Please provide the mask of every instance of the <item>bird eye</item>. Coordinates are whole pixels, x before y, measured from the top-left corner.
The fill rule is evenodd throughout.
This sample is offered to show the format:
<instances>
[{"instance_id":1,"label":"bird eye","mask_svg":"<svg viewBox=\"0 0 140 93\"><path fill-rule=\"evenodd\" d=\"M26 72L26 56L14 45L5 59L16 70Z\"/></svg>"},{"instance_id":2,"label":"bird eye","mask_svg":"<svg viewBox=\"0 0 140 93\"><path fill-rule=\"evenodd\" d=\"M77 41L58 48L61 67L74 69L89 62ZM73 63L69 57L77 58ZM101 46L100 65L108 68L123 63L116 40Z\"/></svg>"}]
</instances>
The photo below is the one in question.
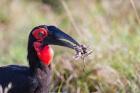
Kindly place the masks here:
<instances>
[{"instance_id":1,"label":"bird eye","mask_svg":"<svg viewBox=\"0 0 140 93\"><path fill-rule=\"evenodd\" d=\"M39 32L38 35L39 37L43 37L44 33L43 32Z\"/></svg>"},{"instance_id":2,"label":"bird eye","mask_svg":"<svg viewBox=\"0 0 140 93\"><path fill-rule=\"evenodd\" d=\"M33 34L33 35L37 40L41 40L45 38L47 35L47 30L43 28L38 28L40 29L35 29L32 34Z\"/></svg>"}]
</instances>

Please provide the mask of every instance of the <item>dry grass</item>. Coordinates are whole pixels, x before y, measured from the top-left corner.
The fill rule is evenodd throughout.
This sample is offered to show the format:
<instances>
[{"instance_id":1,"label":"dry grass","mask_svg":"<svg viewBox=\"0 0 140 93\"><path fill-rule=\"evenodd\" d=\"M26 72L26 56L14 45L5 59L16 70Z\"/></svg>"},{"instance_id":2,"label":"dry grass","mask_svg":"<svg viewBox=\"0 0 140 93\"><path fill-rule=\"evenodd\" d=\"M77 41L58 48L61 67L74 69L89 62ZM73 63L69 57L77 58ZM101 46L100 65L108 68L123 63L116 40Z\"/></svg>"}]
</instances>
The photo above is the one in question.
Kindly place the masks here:
<instances>
[{"instance_id":1,"label":"dry grass","mask_svg":"<svg viewBox=\"0 0 140 93\"><path fill-rule=\"evenodd\" d=\"M60 0L61 5L63 8L62 12L55 12L51 6L41 3L41 0L30 1L16 0L1 0L0 7L0 43L1 41L0 50L0 65L15 64L23 64L27 65L26 56L26 52L27 40L29 32L34 26L41 24L52 24L56 25L62 29L67 33L74 37L80 42L89 46L93 49L93 54L89 56L86 60L85 65L85 71L83 71L83 67L82 60L77 60L79 61L73 59L74 52L65 48L58 47L54 46L55 51L55 55L53 63L53 78L51 87L52 91L74 93L87 93L91 92L102 93L140 93L140 68L140 52L139 54L140 49L139 45L140 39L139 12L140 14L139 0L129 0L125 1L121 0Z\"/></svg>"}]
</instances>

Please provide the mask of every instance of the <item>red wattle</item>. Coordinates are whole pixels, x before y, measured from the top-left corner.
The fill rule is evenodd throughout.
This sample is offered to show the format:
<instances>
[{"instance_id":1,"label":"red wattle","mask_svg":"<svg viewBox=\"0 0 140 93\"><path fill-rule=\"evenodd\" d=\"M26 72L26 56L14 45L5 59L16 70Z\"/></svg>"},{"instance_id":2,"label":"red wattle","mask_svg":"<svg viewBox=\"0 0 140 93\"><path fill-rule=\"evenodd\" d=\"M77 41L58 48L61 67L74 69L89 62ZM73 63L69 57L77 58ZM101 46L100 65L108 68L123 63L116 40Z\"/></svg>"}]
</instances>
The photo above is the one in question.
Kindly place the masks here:
<instances>
[{"instance_id":1,"label":"red wattle","mask_svg":"<svg viewBox=\"0 0 140 93\"><path fill-rule=\"evenodd\" d=\"M47 65L49 65L51 62L53 58L53 52L52 48L48 45L42 48L40 48L40 44L41 45L39 42L35 42L34 45L34 47L41 62L42 62Z\"/></svg>"}]
</instances>

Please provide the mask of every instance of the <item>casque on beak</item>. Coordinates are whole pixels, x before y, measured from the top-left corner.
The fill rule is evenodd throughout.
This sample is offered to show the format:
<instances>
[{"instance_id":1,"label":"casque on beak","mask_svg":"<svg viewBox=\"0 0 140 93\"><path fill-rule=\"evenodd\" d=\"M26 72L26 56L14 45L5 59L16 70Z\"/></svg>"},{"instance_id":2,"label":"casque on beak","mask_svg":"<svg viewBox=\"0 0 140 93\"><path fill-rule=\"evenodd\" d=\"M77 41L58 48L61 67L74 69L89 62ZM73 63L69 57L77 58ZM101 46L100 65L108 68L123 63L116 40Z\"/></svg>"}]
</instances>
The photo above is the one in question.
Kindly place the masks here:
<instances>
[{"instance_id":1,"label":"casque on beak","mask_svg":"<svg viewBox=\"0 0 140 93\"><path fill-rule=\"evenodd\" d=\"M67 47L73 49L76 47L74 46L79 46L80 44L70 36L63 32L59 29L54 26L45 26L45 27L48 31L48 35L43 41L43 45L57 45Z\"/></svg>"}]
</instances>

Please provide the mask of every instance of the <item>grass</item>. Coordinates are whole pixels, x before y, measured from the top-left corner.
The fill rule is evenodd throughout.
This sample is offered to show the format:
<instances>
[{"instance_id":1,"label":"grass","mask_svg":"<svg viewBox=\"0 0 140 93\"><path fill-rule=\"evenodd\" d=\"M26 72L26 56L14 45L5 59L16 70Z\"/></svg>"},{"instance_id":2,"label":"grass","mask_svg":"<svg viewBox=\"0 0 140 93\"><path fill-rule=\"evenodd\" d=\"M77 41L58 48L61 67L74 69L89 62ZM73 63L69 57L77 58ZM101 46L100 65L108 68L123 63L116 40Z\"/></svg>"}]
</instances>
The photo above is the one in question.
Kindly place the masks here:
<instances>
[{"instance_id":1,"label":"grass","mask_svg":"<svg viewBox=\"0 0 140 93\"><path fill-rule=\"evenodd\" d=\"M82 60L76 61L72 59L74 52L69 49L65 48L57 47L53 47L55 51L55 56L53 62L53 78L51 88L52 91L74 93L87 93L91 92L98 91L97 93L140 93L140 75L139 71L140 61L140 50L139 45L140 39L140 35L139 28L140 30L138 12L140 9L137 4L137 1L130 0L123 2L118 2L105 0L71 0L67 1L63 0L60 0L59 4L62 8L61 12L57 11L56 7L52 3L54 2L48 3L51 5L47 5L41 2L41 0L37 1L17 0L10 1L6 0L1 0L0 9L0 43L1 41L0 49L0 65L17 64L23 65L27 65L26 56L27 51L26 49L27 45L28 35L32 28L37 25L42 24L51 24L56 25L62 29L67 33L71 35L80 42L90 46L94 51L92 55L86 59L86 69L84 73L83 69ZM115 82L118 80L120 81L119 85L118 83L110 82L110 80L114 80ZM98 64L100 66L98 69ZM108 79L108 75L110 78Z\"/></svg>"}]
</instances>

